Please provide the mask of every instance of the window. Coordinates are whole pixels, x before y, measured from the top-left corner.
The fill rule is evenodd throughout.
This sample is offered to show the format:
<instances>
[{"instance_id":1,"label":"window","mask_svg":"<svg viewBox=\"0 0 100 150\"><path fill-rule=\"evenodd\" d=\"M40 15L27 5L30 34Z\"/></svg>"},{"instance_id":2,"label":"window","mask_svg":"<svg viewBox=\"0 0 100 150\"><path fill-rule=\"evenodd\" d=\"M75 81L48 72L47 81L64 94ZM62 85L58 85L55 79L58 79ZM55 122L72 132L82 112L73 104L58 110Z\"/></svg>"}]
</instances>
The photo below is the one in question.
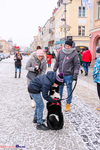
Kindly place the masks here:
<instances>
[{"instance_id":1,"label":"window","mask_svg":"<svg viewBox=\"0 0 100 150\"><path fill-rule=\"evenodd\" d=\"M79 17L86 17L86 7L82 6L80 6L79 9Z\"/></svg>"},{"instance_id":2,"label":"window","mask_svg":"<svg viewBox=\"0 0 100 150\"><path fill-rule=\"evenodd\" d=\"M97 4L97 19L100 19L100 0Z\"/></svg>"},{"instance_id":3,"label":"window","mask_svg":"<svg viewBox=\"0 0 100 150\"><path fill-rule=\"evenodd\" d=\"M85 36L85 26L78 26L78 36Z\"/></svg>"},{"instance_id":4,"label":"window","mask_svg":"<svg viewBox=\"0 0 100 150\"><path fill-rule=\"evenodd\" d=\"M100 46L100 38L98 38L96 46Z\"/></svg>"}]
</instances>

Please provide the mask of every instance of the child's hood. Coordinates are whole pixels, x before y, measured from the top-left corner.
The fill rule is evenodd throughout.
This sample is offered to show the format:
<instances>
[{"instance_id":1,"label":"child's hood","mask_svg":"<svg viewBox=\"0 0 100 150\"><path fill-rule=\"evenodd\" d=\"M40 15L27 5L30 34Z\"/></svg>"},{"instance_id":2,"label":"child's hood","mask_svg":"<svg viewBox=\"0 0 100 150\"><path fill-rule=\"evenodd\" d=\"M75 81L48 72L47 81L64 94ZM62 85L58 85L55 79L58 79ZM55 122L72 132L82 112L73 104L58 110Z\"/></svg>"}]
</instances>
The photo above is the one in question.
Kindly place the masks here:
<instances>
[{"instance_id":1,"label":"child's hood","mask_svg":"<svg viewBox=\"0 0 100 150\"><path fill-rule=\"evenodd\" d=\"M52 71L48 71L46 77L50 80L52 84L55 82L56 78L56 72Z\"/></svg>"}]
</instances>

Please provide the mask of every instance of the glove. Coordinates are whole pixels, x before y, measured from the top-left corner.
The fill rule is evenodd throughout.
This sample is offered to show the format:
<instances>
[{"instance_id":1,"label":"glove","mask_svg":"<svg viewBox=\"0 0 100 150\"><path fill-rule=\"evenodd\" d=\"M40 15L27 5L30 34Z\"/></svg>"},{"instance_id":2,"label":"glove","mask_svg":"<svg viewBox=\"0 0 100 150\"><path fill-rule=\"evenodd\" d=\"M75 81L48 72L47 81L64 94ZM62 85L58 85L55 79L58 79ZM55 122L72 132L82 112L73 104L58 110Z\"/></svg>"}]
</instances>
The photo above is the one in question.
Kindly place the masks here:
<instances>
[{"instance_id":1,"label":"glove","mask_svg":"<svg viewBox=\"0 0 100 150\"><path fill-rule=\"evenodd\" d=\"M39 66L36 65L34 69L34 70L36 73L40 72Z\"/></svg>"},{"instance_id":2,"label":"glove","mask_svg":"<svg viewBox=\"0 0 100 150\"><path fill-rule=\"evenodd\" d=\"M34 71L38 71L39 67L39 66L36 65L34 69Z\"/></svg>"},{"instance_id":3,"label":"glove","mask_svg":"<svg viewBox=\"0 0 100 150\"><path fill-rule=\"evenodd\" d=\"M73 81L77 81L77 79L78 75L76 74L74 74L73 77Z\"/></svg>"}]
</instances>

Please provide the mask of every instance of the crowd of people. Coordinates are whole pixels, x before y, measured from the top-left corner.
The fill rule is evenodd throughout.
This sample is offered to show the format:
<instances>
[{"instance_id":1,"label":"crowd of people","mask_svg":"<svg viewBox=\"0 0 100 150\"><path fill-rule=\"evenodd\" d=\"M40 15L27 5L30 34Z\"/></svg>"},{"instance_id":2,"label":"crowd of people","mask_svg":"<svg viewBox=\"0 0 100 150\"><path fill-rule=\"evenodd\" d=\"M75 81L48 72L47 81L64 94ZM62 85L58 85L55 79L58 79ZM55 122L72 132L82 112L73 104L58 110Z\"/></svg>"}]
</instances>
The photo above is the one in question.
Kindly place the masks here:
<instances>
[{"instance_id":1,"label":"crowd of people","mask_svg":"<svg viewBox=\"0 0 100 150\"><path fill-rule=\"evenodd\" d=\"M28 60L26 64L26 69L28 72L26 78L27 76L27 86L31 102L32 107L35 107L33 122L33 123L37 123L36 129L41 130L46 130L50 129L42 122L44 122L43 115L44 104L43 99L51 103L57 104L57 98L55 101L55 98L51 97L50 92L52 88L58 89L59 95L60 95L60 99L62 99L64 85L66 84L67 95L71 95L70 96L66 99L66 103L65 110L66 112L70 110L70 106L72 102L72 95L69 94L73 91L72 90L73 81L77 81L79 73L80 70L86 76L88 76L88 70L92 60L92 56L90 51L88 48L84 51L83 52L79 51L77 52L75 47L75 43L71 40L66 40L65 43L64 47L61 48L56 56L54 52L51 54L48 50L46 54L44 52L40 46L38 46L36 51L32 53ZM97 84L97 86L98 96L100 100L100 47L98 47L97 52L98 57L96 60L93 70L93 79ZM17 50L14 57L15 63L15 78L17 78L17 69L19 69L19 79L21 76L21 63L22 57L21 55ZM47 68L51 67L52 62L52 58L55 58L55 62L52 71L47 72ZM100 111L100 106L96 109ZM57 76L57 71L59 68L59 72ZM83 72L82 67L82 65L84 70Z\"/></svg>"}]
</instances>

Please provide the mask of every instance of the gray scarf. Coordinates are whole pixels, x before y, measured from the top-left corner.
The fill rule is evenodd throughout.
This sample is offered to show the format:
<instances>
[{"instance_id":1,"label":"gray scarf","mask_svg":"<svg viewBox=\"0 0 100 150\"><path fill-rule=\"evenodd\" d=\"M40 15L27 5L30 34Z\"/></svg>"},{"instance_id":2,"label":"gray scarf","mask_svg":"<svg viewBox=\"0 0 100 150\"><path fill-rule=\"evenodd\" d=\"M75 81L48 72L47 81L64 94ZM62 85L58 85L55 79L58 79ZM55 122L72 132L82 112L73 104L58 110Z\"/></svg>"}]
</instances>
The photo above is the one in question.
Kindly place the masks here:
<instances>
[{"instance_id":1,"label":"gray scarf","mask_svg":"<svg viewBox=\"0 0 100 150\"><path fill-rule=\"evenodd\" d=\"M64 48L61 50L66 54L70 54L76 49L74 48L66 49Z\"/></svg>"}]
</instances>

